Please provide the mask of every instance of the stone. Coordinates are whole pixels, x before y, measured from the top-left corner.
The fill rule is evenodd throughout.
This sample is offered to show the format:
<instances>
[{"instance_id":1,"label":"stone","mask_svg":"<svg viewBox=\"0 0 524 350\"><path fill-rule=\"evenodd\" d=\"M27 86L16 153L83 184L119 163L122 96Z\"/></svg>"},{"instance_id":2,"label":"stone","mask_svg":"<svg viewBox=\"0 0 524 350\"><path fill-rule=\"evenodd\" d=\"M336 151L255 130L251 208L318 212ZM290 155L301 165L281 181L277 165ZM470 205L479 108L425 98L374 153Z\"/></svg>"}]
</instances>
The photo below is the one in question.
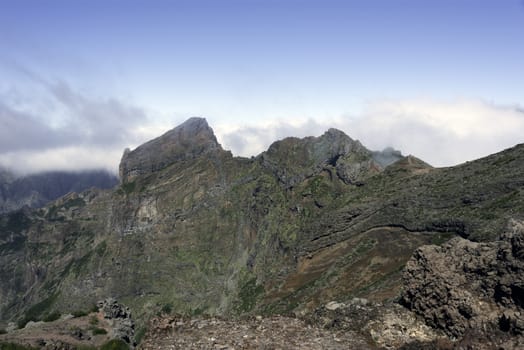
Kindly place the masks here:
<instances>
[{"instance_id":1,"label":"stone","mask_svg":"<svg viewBox=\"0 0 524 350\"><path fill-rule=\"evenodd\" d=\"M332 301L325 305L325 308L331 311L333 311L345 306L343 303L339 303L334 301Z\"/></svg>"},{"instance_id":2,"label":"stone","mask_svg":"<svg viewBox=\"0 0 524 350\"><path fill-rule=\"evenodd\" d=\"M132 318L130 309L121 304L114 298L108 298L98 302L97 305L104 318L110 321L111 327L111 334L113 338L120 339L124 341L132 347L136 346L134 335L135 337L135 324Z\"/></svg>"},{"instance_id":3,"label":"stone","mask_svg":"<svg viewBox=\"0 0 524 350\"><path fill-rule=\"evenodd\" d=\"M458 237L453 239L441 246L425 246L418 249L406 266L404 274L404 289L401 299L402 303L425 319L428 325L444 330L451 337L459 338L472 329L498 329L516 335L522 335L524 296L524 261L520 259L520 255L524 233L521 222L512 221L509 228L498 241L487 243L474 242Z\"/></svg>"}]
</instances>

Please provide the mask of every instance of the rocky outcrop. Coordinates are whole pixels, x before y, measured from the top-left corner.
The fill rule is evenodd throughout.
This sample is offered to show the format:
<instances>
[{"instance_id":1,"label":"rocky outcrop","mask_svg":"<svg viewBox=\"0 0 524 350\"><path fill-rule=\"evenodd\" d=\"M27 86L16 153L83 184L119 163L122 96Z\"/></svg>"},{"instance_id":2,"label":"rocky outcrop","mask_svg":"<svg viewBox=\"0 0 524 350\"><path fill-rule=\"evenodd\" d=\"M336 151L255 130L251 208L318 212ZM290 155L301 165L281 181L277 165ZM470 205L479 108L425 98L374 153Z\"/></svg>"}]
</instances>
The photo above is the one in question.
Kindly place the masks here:
<instances>
[{"instance_id":1,"label":"rocky outcrop","mask_svg":"<svg viewBox=\"0 0 524 350\"><path fill-rule=\"evenodd\" d=\"M458 237L441 246L425 246L418 249L406 266L403 278L405 287L402 297L403 304L423 317L428 325L444 330L451 337L459 338L468 332L481 330L487 332L499 330L520 337L524 335L524 226L522 222L513 221L507 231L497 241L489 243L477 243Z\"/></svg>"},{"instance_id":2,"label":"rocky outcrop","mask_svg":"<svg viewBox=\"0 0 524 350\"><path fill-rule=\"evenodd\" d=\"M301 139L290 137L272 144L267 151L261 154L259 158L264 167L270 169L284 186L289 188L294 186L309 177L316 174L329 165L336 169L336 175L347 184L356 183L371 175L379 172L382 168L372 157L372 153L368 150L358 141L353 140L342 131L332 128L319 137L308 137Z\"/></svg>"},{"instance_id":3,"label":"rocky outcrop","mask_svg":"<svg viewBox=\"0 0 524 350\"><path fill-rule=\"evenodd\" d=\"M191 160L206 154L212 154L218 152L224 152L221 146L218 142L212 130L205 119L196 117L189 119L179 126L167 132L163 135L144 144L132 151L128 149L125 150L119 167L120 177L123 183L131 182L136 177L159 171L178 161L185 160Z\"/></svg>"},{"instance_id":4,"label":"rocky outcrop","mask_svg":"<svg viewBox=\"0 0 524 350\"><path fill-rule=\"evenodd\" d=\"M109 298L97 303L97 305L104 318L110 322L111 328L111 337L116 339L120 339L127 343L130 347L134 347L136 345L135 340L135 324L133 318L132 320L131 312L128 308L117 302L117 300L113 298Z\"/></svg>"},{"instance_id":5,"label":"rocky outcrop","mask_svg":"<svg viewBox=\"0 0 524 350\"><path fill-rule=\"evenodd\" d=\"M375 343L381 348L396 349L403 345L415 342L423 343L430 342L443 337L442 333L429 327L416 315L395 303L376 303L363 298L354 298L346 302L331 302L317 309L305 318L310 323L321 326L326 329L344 331L358 334L370 343Z\"/></svg>"}]
</instances>

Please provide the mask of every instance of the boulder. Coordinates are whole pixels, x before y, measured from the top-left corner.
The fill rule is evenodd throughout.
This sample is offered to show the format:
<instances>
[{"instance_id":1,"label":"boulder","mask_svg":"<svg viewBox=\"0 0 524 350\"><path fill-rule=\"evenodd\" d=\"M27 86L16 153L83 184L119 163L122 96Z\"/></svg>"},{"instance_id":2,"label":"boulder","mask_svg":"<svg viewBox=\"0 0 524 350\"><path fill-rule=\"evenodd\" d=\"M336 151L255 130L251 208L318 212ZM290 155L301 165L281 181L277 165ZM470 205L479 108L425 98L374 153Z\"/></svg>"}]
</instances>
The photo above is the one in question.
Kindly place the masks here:
<instances>
[{"instance_id":1,"label":"boulder","mask_svg":"<svg viewBox=\"0 0 524 350\"><path fill-rule=\"evenodd\" d=\"M135 333L135 324L130 311L129 308L117 302L117 300L113 298L109 298L98 302L97 305L104 318L110 321L112 331L111 332L112 338L121 339L132 347L136 345L134 337Z\"/></svg>"},{"instance_id":2,"label":"boulder","mask_svg":"<svg viewBox=\"0 0 524 350\"><path fill-rule=\"evenodd\" d=\"M424 246L418 249L406 266L403 277L404 281L404 290L400 301L407 307L423 317L428 325L441 329L451 337L459 338L471 330L499 330L514 335L523 336L524 324L524 263L522 251L524 236L523 224L513 220L507 231L496 242L484 243L474 242L458 237L441 246Z\"/></svg>"}]
</instances>

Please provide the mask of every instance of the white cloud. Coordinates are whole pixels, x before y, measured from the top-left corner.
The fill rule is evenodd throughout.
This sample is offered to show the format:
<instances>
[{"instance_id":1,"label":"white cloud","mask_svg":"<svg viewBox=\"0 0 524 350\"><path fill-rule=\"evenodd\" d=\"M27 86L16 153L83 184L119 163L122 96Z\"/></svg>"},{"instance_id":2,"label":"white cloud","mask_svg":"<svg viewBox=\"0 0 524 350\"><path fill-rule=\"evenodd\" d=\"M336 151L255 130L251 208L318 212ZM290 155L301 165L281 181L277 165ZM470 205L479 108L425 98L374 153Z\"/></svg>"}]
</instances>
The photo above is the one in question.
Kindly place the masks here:
<instances>
[{"instance_id":1,"label":"white cloud","mask_svg":"<svg viewBox=\"0 0 524 350\"><path fill-rule=\"evenodd\" d=\"M48 170L70 170L100 168L105 168L113 171L117 169L120 157L124 148L130 146L135 146L155 136L150 132L155 126L143 110L115 99L98 98L84 95L74 90L64 82L50 83L41 79L34 78L41 91L35 95L22 95L12 89L0 93L0 165L22 173Z\"/></svg>"},{"instance_id":2,"label":"white cloud","mask_svg":"<svg viewBox=\"0 0 524 350\"><path fill-rule=\"evenodd\" d=\"M331 127L341 129L354 139L358 139L369 149L380 150L390 146L400 150L405 154L412 154L436 166L450 166L497 152L524 141L524 111L516 105L498 105L478 99L443 101L425 98L405 100L376 100L371 102L357 115L317 118L273 119L260 123L244 120L242 125L218 120L210 124L224 148L232 150L234 155L249 156L256 155L267 149L272 142L288 136L303 137L320 135ZM144 110L113 99L100 99L88 98L61 83L47 86L52 100L48 103L58 105L65 117L60 125L51 124L52 118L43 118L34 112L19 108L0 95L0 164L22 172L30 172L46 170L71 170L103 168L116 172L124 148L136 146L162 134L175 126L172 121L182 122L184 118L179 115L171 118L153 118L148 116Z\"/></svg>"},{"instance_id":3,"label":"white cloud","mask_svg":"<svg viewBox=\"0 0 524 350\"><path fill-rule=\"evenodd\" d=\"M524 112L517 106L500 106L478 99L466 99L451 101L441 101L430 99L414 99L412 100L382 100L369 103L363 112L356 116L349 116L327 120L315 120L275 121L269 122L264 125L253 125L246 127L234 127L223 125L217 128L218 137L226 148L232 149L233 153L245 156L258 154L266 149L272 141L287 136L319 135L330 127L335 127L344 131L351 137L359 140L367 147L374 150L380 150L390 146L400 150L405 154L413 154L436 166L448 166L479 158L502 150L524 141Z\"/></svg>"},{"instance_id":4,"label":"white cloud","mask_svg":"<svg viewBox=\"0 0 524 350\"><path fill-rule=\"evenodd\" d=\"M516 106L500 106L477 99L466 99L451 101L440 101L428 99L381 101L371 104L361 118L350 124L355 132L355 136L360 138L368 147L381 148L390 145L407 153L413 154L436 166L448 166L475 159L500 151L523 141L524 129L524 113Z\"/></svg>"},{"instance_id":5,"label":"white cloud","mask_svg":"<svg viewBox=\"0 0 524 350\"><path fill-rule=\"evenodd\" d=\"M23 174L44 171L60 170L71 171L98 169L102 168L114 173L117 173L119 161L122 155L122 149L118 148L97 147L93 146L89 147L83 146L69 146L53 149L46 149L41 151L27 150L17 151L0 154L0 164L19 173Z\"/></svg>"},{"instance_id":6,"label":"white cloud","mask_svg":"<svg viewBox=\"0 0 524 350\"><path fill-rule=\"evenodd\" d=\"M330 122L326 121L317 121L313 119L295 119L286 121L272 120L265 121L264 123L246 126L236 126L229 124L220 124L216 127L212 126L220 142L224 148L229 149L236 155L249 157L250 156L259 154L268 148L270 144L277 140L290 136L296 137L317 136L321 134L329 128L337 124L334 120Z\"/></svg>"}]
</instances>

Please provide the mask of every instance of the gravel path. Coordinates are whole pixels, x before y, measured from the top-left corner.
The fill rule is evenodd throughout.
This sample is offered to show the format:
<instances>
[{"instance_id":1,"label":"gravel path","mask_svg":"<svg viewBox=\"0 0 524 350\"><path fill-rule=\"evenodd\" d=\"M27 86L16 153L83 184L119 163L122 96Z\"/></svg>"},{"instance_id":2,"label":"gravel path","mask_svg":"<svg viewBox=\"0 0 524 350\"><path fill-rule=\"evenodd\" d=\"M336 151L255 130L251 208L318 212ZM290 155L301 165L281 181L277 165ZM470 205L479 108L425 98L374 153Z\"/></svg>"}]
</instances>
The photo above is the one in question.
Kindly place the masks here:
<instances>
[{"instance_id":1,"label":"gravel path","mask_svg":"<svg viewBox=\"0 0 524 350\"><path fill-rule=\"evenodd\" d=\"M364 341L361 336L345 331L335 332L309 325L303 321L289 317L276 316L267 318L260 317L241 320L224 320L217 318L196 318L188 319L181 317L173 317L157 318L152 321L150 331L146 335L138 349L144 350L163 349L204 349L214 350L265 349L308 349L312 350L359 349L375 349Z\"/></svg>"}]
</instances>

